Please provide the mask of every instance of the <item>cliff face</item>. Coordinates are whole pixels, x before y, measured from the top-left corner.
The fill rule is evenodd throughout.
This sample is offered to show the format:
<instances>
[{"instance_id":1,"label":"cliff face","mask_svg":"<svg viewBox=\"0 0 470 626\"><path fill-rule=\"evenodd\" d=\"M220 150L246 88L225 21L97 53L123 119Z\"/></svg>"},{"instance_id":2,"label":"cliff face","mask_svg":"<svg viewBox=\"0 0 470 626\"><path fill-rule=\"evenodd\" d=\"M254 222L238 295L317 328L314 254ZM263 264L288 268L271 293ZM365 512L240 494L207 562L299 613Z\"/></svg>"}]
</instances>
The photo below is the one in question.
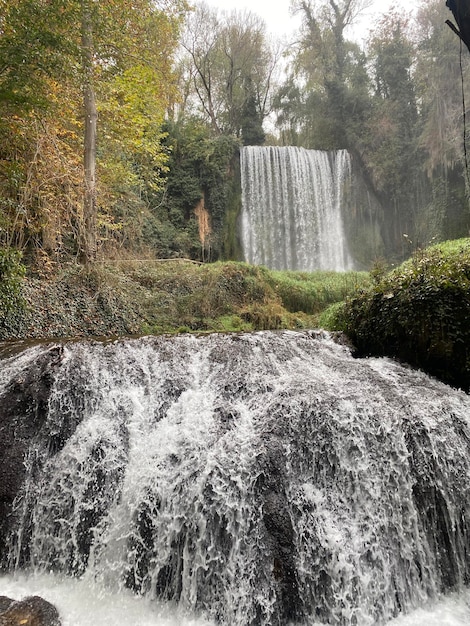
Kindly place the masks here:
<instances>
[{"instance_id":1,"label":"cliff face","mask_svg":"<svg viewBox=\"0 0 470 626\"><path fill-rule=\"evenodd\" d=\"M382 236L383 208L377 196L373 190L372 184L367 179L357 157L353 154L351 158L352 167L350 183L345 187L342 213L346 237L350 253L354 261L356 269L361 269L369 270L376 259L383 258L387 255L386 247Z\"/></svg>"}]
</instances>

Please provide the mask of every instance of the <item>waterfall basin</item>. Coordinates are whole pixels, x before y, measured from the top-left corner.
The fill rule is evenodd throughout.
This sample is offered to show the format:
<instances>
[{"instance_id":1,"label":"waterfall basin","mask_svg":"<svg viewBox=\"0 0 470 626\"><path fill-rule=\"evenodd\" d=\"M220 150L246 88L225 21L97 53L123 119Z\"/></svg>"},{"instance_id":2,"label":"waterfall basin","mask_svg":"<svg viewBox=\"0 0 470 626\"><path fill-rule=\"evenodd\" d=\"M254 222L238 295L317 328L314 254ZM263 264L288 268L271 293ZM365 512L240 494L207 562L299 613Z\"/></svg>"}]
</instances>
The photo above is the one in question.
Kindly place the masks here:
<instances>
[{"instance_id":1,"label":"waterfall basin","mask_svg":"<svg viewBox=\"0 0 470 626\"><path fill-rule=\"evenodd\" d=\"M117 624L121 626L215 626L215 623L185 613L173 605L166 605L135 596L131 593L114 593L98 589L92 584L74 579L57 577L52 575L19 574L0 577L0 590L2 594L17 599L30 595L39 595L51 602L59 609L63 626L111 626ZM417 609L406 615L402 615L388 622L389 626L467 626L470 622L470 589L459 593L452 593L437 600L425 608ZM312 622L312 626L318 626L319 622Z\"/></svg>"}]
</instances>

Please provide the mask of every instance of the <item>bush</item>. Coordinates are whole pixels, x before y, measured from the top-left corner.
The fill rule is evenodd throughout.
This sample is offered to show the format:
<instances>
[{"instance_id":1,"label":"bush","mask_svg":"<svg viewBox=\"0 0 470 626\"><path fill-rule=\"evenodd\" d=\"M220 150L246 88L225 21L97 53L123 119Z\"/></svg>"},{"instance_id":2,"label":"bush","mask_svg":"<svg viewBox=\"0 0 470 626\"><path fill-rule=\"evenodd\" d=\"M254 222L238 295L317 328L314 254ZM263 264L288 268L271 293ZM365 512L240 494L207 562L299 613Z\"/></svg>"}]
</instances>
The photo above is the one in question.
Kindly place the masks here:
<instances>
[{"instance_id":1,"label":"bush","mask_svg":"<svg viewBox=\"0 0 470 626\"><path fill-rule=\"evenodd\" d=\"M345 308L345 329L361 355L385 355L397 357L434 375L448 383L470 390L470 240L465 239L441 244L415 253L412 258L377 281L376 285L360 295L348 301Z\"/></svg>"}]
</instances>

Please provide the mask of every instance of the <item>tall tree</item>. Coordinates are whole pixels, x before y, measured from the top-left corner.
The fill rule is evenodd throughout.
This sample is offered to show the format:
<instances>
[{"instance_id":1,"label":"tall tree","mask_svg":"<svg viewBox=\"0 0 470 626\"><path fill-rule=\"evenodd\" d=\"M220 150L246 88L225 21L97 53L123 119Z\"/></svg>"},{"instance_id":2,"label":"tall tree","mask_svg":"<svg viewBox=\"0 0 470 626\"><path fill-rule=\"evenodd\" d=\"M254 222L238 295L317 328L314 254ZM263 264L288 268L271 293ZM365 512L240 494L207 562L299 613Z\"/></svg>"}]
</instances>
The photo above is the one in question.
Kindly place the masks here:
<instances>
[{"instance_id":1,"label":"tall tree","mask_svg":"<svg viewBox=\"0 0 470 626\"><path fill-rule=\"evenodd\" d=\"M432 190L432 198L426 216L426 224L434 227L433 237L437 232L441 238L454 238L468 232L470 215L468 204L468 174L466 170L465 147L466 143L463 106L464 102L462 88L467 86L470 75L470 57L467 50L461 47L458 39L449 29L442 26L450 14L444 3L439 0L432 0L422 3L417 15L417 58L415 68L415 80L421 115L423 120L419 141L425 155L424 167Z\"/></svg>"},{"instance_id":2,"label":"tall tree","mask_svg":"<svg viewBox=\"0 0 470 626\"><path fill-rule=\"evenodd\" d=\"M84 181L82 238L80 250L83 259L86 263L95 260L97 251L97 238L96 221L97 217L96 202L96 149L98 113L96 103L94 80L94 59L95 53L93 32L92 7L90 0L81 0L81 43L83 75L82 79L84 116Z\"/></svg>"},{"instance_id":3,"label":"tall tree","mask_svg":"<svg viewBox=\"0 0 470 626\"><path fill-rule=\"evenodd\" d=\"M258 124L257 141L261 140L261 124L270 111L270 99L274 75L280 56L280 47L268 42L265 25L261 19L253 13L236 11L220 16L218 12L203 3L197 6L194 14L189 21L183 41L183 45L191 60L191 77L195 95L201 111L216 133L221 134L231 134L241 138L244 125L246 138L248 108ZM251 132L250 141L255 138Z\"/></svg>"},{"instance_id":4,"label":"tall tree","mask_svg":"<svg viewBox=\"0 0 470 626\"><path fill-rule=\"evenodd\" d=\"M463 159L462 140L463 133L462 124L462 83L459 59L459 41L449 28L443 28L443 24L450 14L444 3L439 0L432 0L422 4L417 16L417 43L416 84L424 121L421 138L421 142L426 151L427 157L426 166L430 175L437 170L444 174ZM462 57L462 68L464 72L464 81L468 80L470 72L470 57L465 53Z\"/></svg>"},{"instance_id":5,"label":"tall tree","mask_svg":"<svg viewBox=\"0 0 470 626\"><path fill-rule=\"evenodd\" d=\"M372 65L375 91L372 113L366 127L367 143L364 157L373 179L375 188L379 193L386 208L383 235L389 250L397 250L404 241L403 234L414 236L414 226L419 207L423 201L419 195L424 191L422 169L423 155L418 143L420 125L413 72L415 49L409 33L409 25L407 19L392 10L379 23L369 46L369 59Z\"/></svg>"},{"instance_id":6,"label":"tall tree","mask_svg":"<svg viewBox=\"0 0 470 626\"><path fill-rule=\"evenodd\" d=\"M310 147L330 149L330 148L349 147L354 143L354 129L365 116L364 112L368 102L368 82L364 56L357 45L345 39L345 32L362 10L371 3L367 0L296 0L292 6L302 19L299 41L293 52L293 73L277 96L278 123L282 131L294 123L299 140Z\"/></svg>"}]
</instances>

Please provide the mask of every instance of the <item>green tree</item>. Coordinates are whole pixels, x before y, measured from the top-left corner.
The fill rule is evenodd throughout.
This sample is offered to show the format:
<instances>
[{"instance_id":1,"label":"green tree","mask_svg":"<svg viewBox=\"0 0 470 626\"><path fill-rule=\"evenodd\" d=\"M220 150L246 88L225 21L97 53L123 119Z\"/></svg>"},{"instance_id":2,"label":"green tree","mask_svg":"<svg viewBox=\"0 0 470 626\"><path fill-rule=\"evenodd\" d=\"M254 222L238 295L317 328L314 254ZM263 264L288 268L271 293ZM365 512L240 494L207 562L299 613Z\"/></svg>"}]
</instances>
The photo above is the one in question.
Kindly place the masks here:
<instances>
[{"instance_id":1,"label":"green tree","mask_svg":"<svg viewBox=\"0 0 470 626\"><path fill-rule=\"evenodd\" d=\"M214 135L210 127L199 119L186 117L176 122L168 121L165 127L168 132L166 141L170 148L169 171L164 189L155 193L152 200L152 218L149 227L162 256L185 256L206 261L212 261L224 256L225 237L236 239L235 227L229 224L234 182L234 159L239 147L239 142L231 136L223 135Z\"/></svg>"},{"instance_id":2,"label":"green tree","mask_svg":"<svg viewBox=\"0 0 470 626\"><path fill-rule=\"evenodd\" d=\"M301 16L302 22L299 42L294 49L291 74L284 86L279 90L276 98L277 122L282 134L292 138L307 147L323 149L352 148L360 135L359 126L366 117L369 102L368 81L365 56L357 45L345 38L345 31L354 21L357 16L369 3L361 0L344 0L340 2L333 0L299 0L294 3L294 10Z\"/></svg>"},{"instance_id":3,"label":"green tree","mask_svg":"<svg viewBox=\"0 0 470 626\"><path fill-rule=\"evenodd\" d=\"M392 11L385 16L378 26L369 46L369 60L373 68L374 94L373 109L366 128L367 142L364 149L364 158L376 189L382 200L385 209L384 238L390 252L404 246L404 254L409 253L402 235L409 234L414 241L416 220L426 185L423 174L423 154L419 147L420 121L417 104L415 83L412 70L415 59L415 49L410 37L407 19Z\"/></svg>"},{"instance_id":4,"label":"green tree","mask_svg":"<svg viewBox=\"0 0 470 626\"><path fill-rule=\"evenodd\" d=\"M442 26L450 14L448 8L438 0L432 0L422 4L416 18L417 56L415 67L416 89L423 121L419 141L425 156L424 166L432 191L432 197L422 219L421 229L433 228L432 236L437 235L443 239L455 238L468 232L470 216L466 196L466 176L465 168L462 84L467 85L470 77L470 56L464 47L461 51L459 41L451 30Z\"/></svg>"}]
</instances>

